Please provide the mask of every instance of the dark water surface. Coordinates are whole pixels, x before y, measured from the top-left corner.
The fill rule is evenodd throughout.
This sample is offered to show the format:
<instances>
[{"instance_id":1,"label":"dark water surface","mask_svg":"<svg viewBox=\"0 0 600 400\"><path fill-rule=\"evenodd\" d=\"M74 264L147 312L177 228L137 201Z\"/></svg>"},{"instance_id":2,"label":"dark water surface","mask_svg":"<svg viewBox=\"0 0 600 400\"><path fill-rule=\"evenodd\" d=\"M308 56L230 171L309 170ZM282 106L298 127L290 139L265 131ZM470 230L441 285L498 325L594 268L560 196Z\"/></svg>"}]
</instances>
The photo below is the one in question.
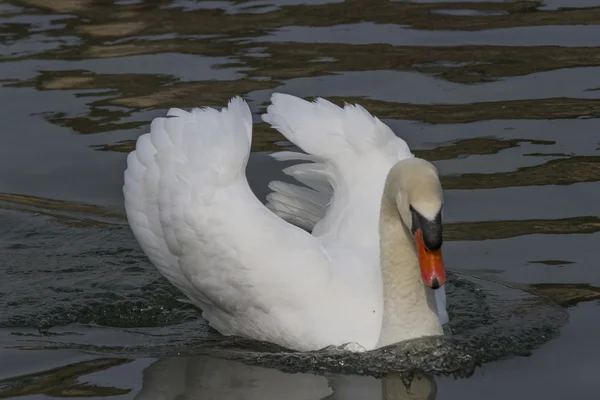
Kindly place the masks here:
<instances>
[{"instance_id":1,"label":"dark water surface","mask_svg":"<svg viewBox=\"0 0 600 400\"><path fill-rule=\"evenodd\" d=\"M531 399L596 398L600 390L600 271L597 260L600 220L600 0L500 1L269 0L261 1L130 0L116 1L67 0L11 0L0 3L0 116L2 123L0 154L0 398L91 397L170 399L178 397L210 399ZM398 132L418 155L434 162L440 170L446 197L445 260L453 275L448 287L451 322L446 338L406 343L360 356L334 349L300 355L262 344L219 338L144 257L124 220L121 187L126 154L154 117L163 116L169 107L222 106L234 95L244 95L255 115L255 138L247 176L260 198L264 198L268 181L281 177L281 166L266 155L289 144L258 120L273 90L305 97L325 96L337 102L359 102ZM409 393L405 387L407 370L427 373L413 379Z\"/></svg>"}]
</instances>

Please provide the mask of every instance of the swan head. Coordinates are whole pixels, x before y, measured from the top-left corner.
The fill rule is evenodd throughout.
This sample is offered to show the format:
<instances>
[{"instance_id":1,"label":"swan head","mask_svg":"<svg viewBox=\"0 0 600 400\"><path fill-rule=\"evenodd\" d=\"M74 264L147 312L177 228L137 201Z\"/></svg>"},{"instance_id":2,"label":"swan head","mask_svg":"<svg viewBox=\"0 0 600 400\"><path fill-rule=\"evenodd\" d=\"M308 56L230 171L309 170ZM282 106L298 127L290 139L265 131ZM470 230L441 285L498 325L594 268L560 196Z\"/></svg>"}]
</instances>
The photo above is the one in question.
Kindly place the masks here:
<instances>
[{"instance_id":1,"label":"swan head","mask_svg":"<svg viewBox=\"0 0 600 400\"><path fill-rule=\"evenodd\" d=\"M393 183L391 187L393 191L399 214L404 224L413 235L420 266L421 274L424 284L432 289L436 289L444 285L446 276L441 249L443 240L442 236L443 232L442 220L443 198L442 188L437 170L432 164L425 160L418 158L411 158L397 163L392 169L389 176Z\"/></svg>"}]
</instances>

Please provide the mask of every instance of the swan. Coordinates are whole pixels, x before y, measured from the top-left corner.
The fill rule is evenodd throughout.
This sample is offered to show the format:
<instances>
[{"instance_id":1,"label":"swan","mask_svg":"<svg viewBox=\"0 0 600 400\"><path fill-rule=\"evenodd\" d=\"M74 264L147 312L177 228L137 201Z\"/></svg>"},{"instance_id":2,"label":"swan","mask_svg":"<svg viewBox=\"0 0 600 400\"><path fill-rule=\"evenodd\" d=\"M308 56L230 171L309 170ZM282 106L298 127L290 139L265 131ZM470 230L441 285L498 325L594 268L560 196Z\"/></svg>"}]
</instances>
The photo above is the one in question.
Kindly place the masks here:
<instances>
[{"instance_id":1,"label":"swan","mask_svg":"<svg viewBox=\"0 0 600 400\"><path fill-rule=\"evenodd\" d=\"M271 181L266 206L251 192L245 173L252 137L252 115L246 102L235 96L224 109L196 108L189 112L175 108L151 122L150 132L138 137L135 150L128 155L123 188L126 214L133 233L151 263L201 311L203 316L219 333L266 341L299 351L317 350L332 345L355 344L354 351L370 350L408 339L443 334L442 324L448 321L444 288L445 272L441 251L443 194L437 170L432 164L411 154L408 145L385 124L358 105L337 106L321 97L311 102L290 95L274 93L263 119L304 152L285 151L272 154L276 160L297 162L283 170L299 184Z\"/></svg>"}]
</instances>

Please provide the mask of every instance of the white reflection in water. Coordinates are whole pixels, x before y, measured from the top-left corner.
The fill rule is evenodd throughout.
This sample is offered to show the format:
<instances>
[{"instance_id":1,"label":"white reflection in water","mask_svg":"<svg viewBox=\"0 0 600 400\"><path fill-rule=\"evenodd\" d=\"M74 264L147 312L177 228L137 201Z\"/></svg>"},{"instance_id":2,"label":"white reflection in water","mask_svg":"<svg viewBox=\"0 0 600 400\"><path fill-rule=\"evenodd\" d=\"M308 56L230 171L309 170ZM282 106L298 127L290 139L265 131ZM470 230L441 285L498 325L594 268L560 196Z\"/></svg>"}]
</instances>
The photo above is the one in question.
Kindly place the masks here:
<instances>
[{"instance_id":1,"label":"white reflection in water","mask_svg":"<svg viewBox=\"0 0 600 400\"><path fill-rule=\"evenodd\" d=\"M178 398L212 400L230 399L243 400L269 400L273 399L304 400L334 399L339 400L376 399L389 400L432 400L436 398L437 387L434 379L427 377L413 380L408 390L400 377L391 375L379 380L371 377L330 375L326 376L310 374L288 374L278 370L246 365L238 362L202 356L178 357L161 359L146 369L143 374L143 386L135 398L141 400L165 400Z\"/></svg>"}]
</instances>

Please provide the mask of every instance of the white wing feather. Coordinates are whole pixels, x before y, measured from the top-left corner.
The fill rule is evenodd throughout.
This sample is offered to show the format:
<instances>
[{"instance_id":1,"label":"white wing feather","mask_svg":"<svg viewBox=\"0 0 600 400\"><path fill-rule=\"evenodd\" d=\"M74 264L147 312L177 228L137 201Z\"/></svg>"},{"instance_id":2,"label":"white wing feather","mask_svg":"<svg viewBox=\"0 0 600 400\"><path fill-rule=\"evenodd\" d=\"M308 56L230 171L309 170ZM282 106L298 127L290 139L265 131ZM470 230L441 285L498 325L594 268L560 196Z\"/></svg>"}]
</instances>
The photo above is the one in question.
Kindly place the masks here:
<instances>
[{"instance_id":1,"label":"white wing feather","mask_svg":"<svg viewBox=\"0 0 600 400\"><path fill-rule=\"evenodd\" d=\"M316 237L335 238L353 246L362 246L378 252L378 230L380 202L386 177L391 167L400 160L414 157L406 143L395 135L390 128L360 106L347 104L343 109L322 98L311 102L289 95L276 93L271 98L271 103L262 119L278 130L289 140L309 154L282 152L273 155L276 159L310 161L286 168L284 172L310 188L312 192L290 190L290 186L272 185L272 189L277 195L269 196L267 206L283 218L290 220L301 220L301 226L311 230ZM318 218L304 218L296 213L290 218L290 204L303 211L315 210L314 199L318 199L320 214L311 213Z\"/></svg>"},{"instance_id":2,"label":"white wing feather","mask_svg":"<svg viewBox=\"0 0 600 400\"><path fill-rule=\"evenodd\" d=\"M126 211L133 233L150 259L165 276L202 310L209 323L223 334L243 336L308 350L335 344L357 342L368 348L376 346L381 322L381 303L377 275L367 269L361 252L319 239L281 219L260 203L249 188L244 172L250 148L252 120L249 108L241 98L234 98L223 111L206 108L193 110L189 113L178 109L169 110L168 118L158 118L153 121L150 132L138 138L136 150L129 155L124 188ZM307 212L306 218L318 217Z\"/></svg>"}]
</instances>

